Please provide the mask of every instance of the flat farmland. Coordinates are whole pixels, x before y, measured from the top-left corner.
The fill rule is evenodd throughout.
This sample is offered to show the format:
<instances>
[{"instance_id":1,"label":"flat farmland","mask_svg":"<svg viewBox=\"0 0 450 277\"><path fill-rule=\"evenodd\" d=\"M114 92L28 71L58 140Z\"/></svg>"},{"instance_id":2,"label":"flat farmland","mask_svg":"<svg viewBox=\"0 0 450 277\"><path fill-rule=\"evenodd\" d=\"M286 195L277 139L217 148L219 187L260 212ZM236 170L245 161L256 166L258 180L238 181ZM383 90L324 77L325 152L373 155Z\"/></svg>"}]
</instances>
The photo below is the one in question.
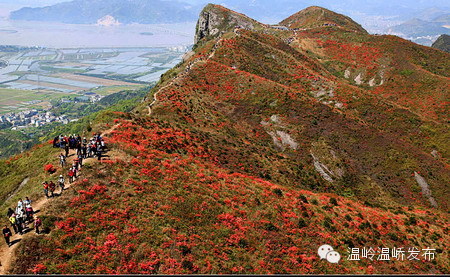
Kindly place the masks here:
<instances>
[{"instance_id":1,"label":"flat farmland","mask_svg":"<svg viewBox=\"0 0 450 277\"><path fill-rule=\"evenodd\" d=\"M25 80L21 81L18 81L15 83L19 83L31 85L37 87L49 88L49 89L53 88L58 89L63 89L68 91L77 92L85 90L85 88L67 85L54 83L40 82L33 81L29 80Z\"/></svg>"},{"instance_id":2,"label":"flat farmland","mask_svg":"<svg viewBox=\"0 0 450 277\"><path fill-rule=\"evenodd\" d=\"M83 96L92 97L96 94L101 97L124 90L137 89L159 80L160 76L179 62L188 47L166 48L162 47L148 48L139 47L135 48L128 48L80 48L66 49L34 48L26 49L20 48L15 52L0 52L0 110L1 114L33 108L48 108L52 100L57 100L71 96Z\"/></svg>"},{"instance_id":3,"label":"flat farmland","mask_svg":"<svg viewBox=\"0 0 450 277\"><path fill-rule=\"evenodd\" d=\"M34 107L43 105L48 107L49 101L60 98L62 96L50 91L36 91L24 90L10 89L0 88L0 114L3 114ZM47 102L46 106L43 102Z\"/></svg>"},{"instance_id":4,"label":"flat farmland","mask_svg":"<svg viewBox=\"0 0 450 277\"><path fill-rule=\"evenodd\" d=\"M129 86L118 86L102 87L95 89L92 90L92 92L96 93L96 94L104 96L109 95L113 93L115 93L126 90L135 89L139 89L143 87L145 87L145 85L143 85L135 84L135 85L131 87Z\"/></svg>"},{"instance_id":5,"label":"flat farmland","mask_svg":"<svg viewBox=\"0 0 450 277\"><path fill-rule=\"evenodd\" d=\"M136 83L132 83L128 82L120 81L113 80L100 78L88 76L74 74L66 73L58 73L51 76L69 80L78 81L88 83L96 84L99 86L130 86L137 85Z\"/></svg>"}]
</instances>

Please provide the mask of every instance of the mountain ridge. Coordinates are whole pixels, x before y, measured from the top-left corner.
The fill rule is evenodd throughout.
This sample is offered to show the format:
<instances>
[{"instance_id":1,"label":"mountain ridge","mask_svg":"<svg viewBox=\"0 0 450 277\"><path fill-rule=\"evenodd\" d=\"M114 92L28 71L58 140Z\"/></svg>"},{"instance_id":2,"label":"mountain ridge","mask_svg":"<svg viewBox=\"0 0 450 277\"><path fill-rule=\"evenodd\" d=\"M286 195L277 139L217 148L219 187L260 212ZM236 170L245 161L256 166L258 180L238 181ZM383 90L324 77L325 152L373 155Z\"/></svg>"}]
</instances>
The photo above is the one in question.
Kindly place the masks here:
<instances>
[{"instance_id":1,"label":"mountain ridge","mask_svg":"<svg viewBox=\"0 0 450 277\"><path fill-rule=\"evenodd\" d=\"M450 272L446 243L449 239L448 188L450 177L448 139L448 54L392 36L374 36L335 26L320 25L297 29L254 23L246 25L247 18L218 6L208 6L203 21L215 15L225 21L198 25L201 32L194 51L173 69L162 75L160 82L132 113L109 113L100 117L91 126L95 132L104 132L108 147L116 154L83 169L83 177L49 207L53 229L45 241L34 236L21 243L13 273L79 273L212 274L217 273L296 274L446 273ZM389 262L348 259L348 248L389 247L433 248L437 252L435 261L417 263L407 260ZM56 156L50 145L44 145L33 152L26 153L1 166L12 170L15 165L49 152ZM324 244L331 244L342 256L340 263L332 264L318 258L317 249ZM29 179L30 184L46 176L42 173Z\"/></svg>"}]
</instances>

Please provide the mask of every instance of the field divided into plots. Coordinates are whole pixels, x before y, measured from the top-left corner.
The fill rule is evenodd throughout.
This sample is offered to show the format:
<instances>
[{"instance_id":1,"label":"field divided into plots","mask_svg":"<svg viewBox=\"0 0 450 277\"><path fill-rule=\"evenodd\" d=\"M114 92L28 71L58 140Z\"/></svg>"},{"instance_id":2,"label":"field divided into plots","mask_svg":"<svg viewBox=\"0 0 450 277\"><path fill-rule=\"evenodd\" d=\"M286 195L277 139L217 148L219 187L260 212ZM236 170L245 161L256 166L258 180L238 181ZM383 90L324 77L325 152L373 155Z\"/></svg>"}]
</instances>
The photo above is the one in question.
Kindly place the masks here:
<instances>
[{"instance_id":1,"label":"field divided into plots","mask_svg":"<svg viewBox=\"0 0 450 277\"><path fill-rule=\"evenodd\" d=\"M164 48L101 48L79 49L35 49L12 52L0 52L0 60L4 66L0 70L0 114L34 108L41 108L50 107L50 101L63 98L69 95L80 95L91 94L106 95L126 89L139 88L153 82L158 81L161 75L181 61L183 53L188 49L186 47Z\"/></svg>"}]
</instances>

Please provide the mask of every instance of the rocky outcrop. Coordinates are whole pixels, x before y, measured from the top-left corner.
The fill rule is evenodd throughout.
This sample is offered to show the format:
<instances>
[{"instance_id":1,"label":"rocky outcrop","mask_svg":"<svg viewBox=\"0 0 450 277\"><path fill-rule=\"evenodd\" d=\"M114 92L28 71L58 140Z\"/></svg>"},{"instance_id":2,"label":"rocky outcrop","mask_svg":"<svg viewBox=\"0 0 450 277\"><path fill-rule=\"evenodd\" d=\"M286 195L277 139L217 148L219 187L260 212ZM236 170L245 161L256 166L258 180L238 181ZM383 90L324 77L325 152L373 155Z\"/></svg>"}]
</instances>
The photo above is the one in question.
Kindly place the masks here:
<instances>
[{"instance_id":1,"label":"rocky outcrop","mask_svg":"<svg viewBox=\"0 0 450 277\"><path fill-rule=\"evenodd\" d=\"M202 40L208 40L216 38L227 32L231 31L237 28L254 29L258 22L243 15L227 9L221 6L209 4L201 12L197 23L194 43L196 44Z\"/></svg>"},{"instance_id":2,"label":"rocky outcrop","mask_svg":"<svg viewBox=\"0 0 450 277\"><path fill-rule=\"evenodd\" d=\"M420 186L422 190L422 195L428 199L430 203L433 207L438 207L438 205L436 201L432 195L429 186L424 177L421 176L418 172L414 172L414 176L416 180L416 181Z\"/></svg>"},{"instance_id":3,"label":"rocky outcrop","mask_svg":"<svg viewBox=\"0 0 450 277\"><path fill-rule=\"evenodd\" d=\"M443 34L433 43L431 47L450 53L450 35L444 34Z\"/></svg>"}]
</instances>

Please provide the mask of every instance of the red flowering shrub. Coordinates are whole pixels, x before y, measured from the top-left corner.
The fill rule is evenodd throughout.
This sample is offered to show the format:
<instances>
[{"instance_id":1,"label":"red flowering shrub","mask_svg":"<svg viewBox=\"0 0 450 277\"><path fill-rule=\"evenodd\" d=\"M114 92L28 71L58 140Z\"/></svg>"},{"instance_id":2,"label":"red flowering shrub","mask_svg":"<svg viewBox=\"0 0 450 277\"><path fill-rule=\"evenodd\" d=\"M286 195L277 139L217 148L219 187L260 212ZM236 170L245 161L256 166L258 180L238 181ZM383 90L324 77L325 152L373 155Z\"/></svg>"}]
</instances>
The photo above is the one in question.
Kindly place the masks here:
<instances>
[{"instance_id":1,"label":"red flowering shrub","mask_svg":"<svg viewBox=\"0 0 450 277\"><path fill-rule=\"evenodd\" d=\"M58 170L52 165L54 164L47 164L44 166L44 170L49 173L52 174L56 172Z\"/></svg>"},{"instance_id":2,"label":"red flowering shrub","mask_svg":"<svg viewBox=\"0 0 450 277\"><path fill-rule=\"evenodd\" d=\"M47 269L45 265L41 264L36 264L38 265L35 265L33 269L30 271L34 274L41 274L45 273L46 269Z\"/></svg>"}]
</instances>

